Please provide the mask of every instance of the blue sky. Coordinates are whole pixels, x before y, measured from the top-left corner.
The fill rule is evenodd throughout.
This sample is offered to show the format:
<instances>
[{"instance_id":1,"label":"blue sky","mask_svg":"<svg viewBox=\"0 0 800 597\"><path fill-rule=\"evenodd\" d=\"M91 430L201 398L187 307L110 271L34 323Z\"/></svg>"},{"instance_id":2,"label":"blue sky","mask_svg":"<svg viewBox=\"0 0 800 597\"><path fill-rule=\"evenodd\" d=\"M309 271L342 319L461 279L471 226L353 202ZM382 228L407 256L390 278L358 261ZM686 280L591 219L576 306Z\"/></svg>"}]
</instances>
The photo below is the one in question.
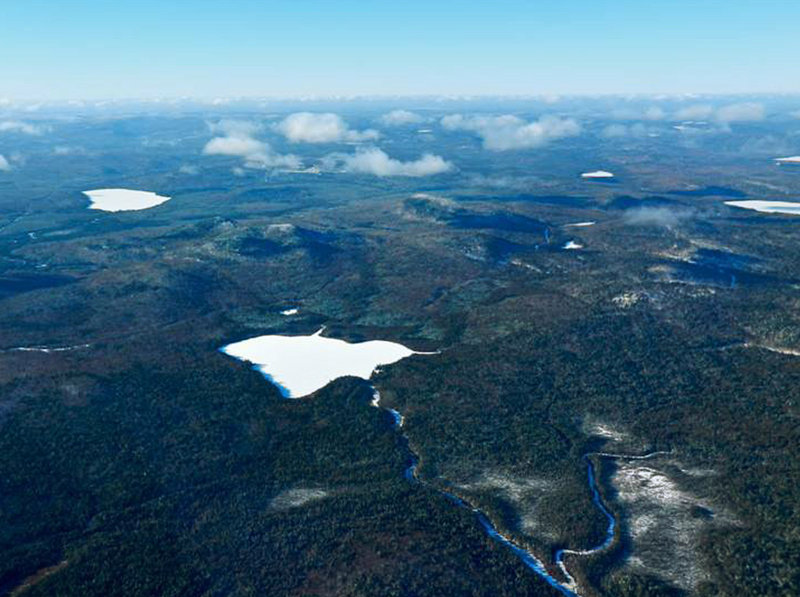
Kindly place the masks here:
<instances>
[{"instance_id":1,"label":"blue sky","mask_svg":"<svg viewBox=\"0 0 800 597\"><path fill-rule=\"evenodd\" d=\"M88 0L5 0L0 11L0 97L42 99L148 97L212 97L376 94L380 95L459 94L734 93L800 92L800 0L402 0L138 0L131 2Z\"/></svg>"}]
</instances>

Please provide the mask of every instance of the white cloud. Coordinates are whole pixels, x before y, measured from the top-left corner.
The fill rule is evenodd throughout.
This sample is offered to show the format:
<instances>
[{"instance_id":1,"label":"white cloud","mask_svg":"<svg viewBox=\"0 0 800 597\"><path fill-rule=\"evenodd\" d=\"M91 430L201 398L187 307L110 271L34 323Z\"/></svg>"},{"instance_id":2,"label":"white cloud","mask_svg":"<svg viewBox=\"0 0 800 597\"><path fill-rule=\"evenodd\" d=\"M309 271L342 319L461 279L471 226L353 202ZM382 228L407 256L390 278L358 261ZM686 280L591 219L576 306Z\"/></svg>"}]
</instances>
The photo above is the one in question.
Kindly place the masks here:
<instances>
[{"instance_id":1,"label":"white cloud","mask_svg":"<svg viewBox=\"0 0 800 597\"><path fill-rule=\"evenodd\" d=\"M208 141L203 149L203 154L210 155L239 156L245 159L245 166L253 168L283 167L294 169L301 167L301 161L296 155L282 155L273 151L267 143L255 139L252 135L260 128L257 124L245 121L224 120L210 125L212 132L222 133L222 136L217 136Z\"/></svg>"},{"instance_id":2,"label":"white cloud","mask_svg":"<svg viewBox=\"0 0 800 597\"><path fill-rule=\"evenodd\" d=\"M622 107L612 110L610 114L610 118L617 120L647 120L654 121L663 120L667 115L662 107L654 105L646 108L640 107Z\"/></svg>"},{"instance_id":3,"label":"white cloud","mask_svg":"<svg viewBox=\"0 0 800 597\"><path fill-rule=\"evenodd\" d=\"M706 104L696 104L682 108L675 113L674 119L684 121L694 121L707 119L713 114L714 110L713 106Z\"/></svg>"},{"instance_id":4,"label":"white cloud","mask_svg":"<svg viewBox=\"0 0 800 597\"><path fill-rule=\"evenodd\" d=\"M386 126L400 126L408 124L416 124L424 121L424 119L421 115L402 109L396 109L380 117L380 122Z\"/></svg>"},{"instance_id":5,"label":"white cloud","mask_svg":"<svg viewBox=\"0 0 800 597\"><path fill-rule=\"evenodd\" d=\"M716 111L715 119L719 122L726 124L736 122L759 121L763 120L765 115L764 105L757 103L739 103L721 107Z\"/></svg>"},{"instance_id":6,"label":"white cloud","mask_svg":"<svg viewBox=\"0 0 800 597\"><path fill-rule=\"evenodd\" d=\"M474 175L470 177L470 186L477 187L485 187L514 190L519 191L530 192L546 185L539 177L529 175L523 176L494 176Z\"/></svg>"},{"instance_id":7,"label":"white cloud","mask_svg":"<svg viewBox=\"0 0 800 597\"><path fill-rule=\"evenodd\" d=\"M50 129L47 126L37 125L21 121L8 120L6 121L0 122L0 132L17 132L29 135L41 135Z\"/></svg>"},{"instance_id":8,"label":"white cloud","mask_svg":"<svg viewBox=\"0 0 800 597\"><path fill-rule=\"evenodd\" d=\"M644 119L649 120L655 121L664 119L666 115L663 109L657 106L653 106L644 111Z\"/></svg>"},{"instance_id":9,"label":"white cloud","mask_svg":"<svg viewBox=\"0 0 800 597\"><path fill-rule=\"evenodd\" d=\"M230 119L224 119L214 123L207 123L212 133L219 134L226 136L243 137L249 137L260 131L262 127L260 124L250 121Z\"/></svg>"},{"instance_id":10,"label":"white cloud","mask_svg":"<svg viewBox=\"0 0 800 597\"><path fill-rule=\"evenodd\" d=\"M193 165L184 164L179 167L178 172L182 174L191 175L197 175L200 171L198 167Z\"/></svg>"},{"instance_id":11,"label":"white cloud","mask_svg":"<svg viewBox=\"0 0 800 597\"><path fill-rule=\"evenodd\" d=\"M707 121L716 123L718 131L729 131L731 123L762 121L765 117L765 109L763 104L754 102L743 102L716 107L710 104L697 104L687 106L676 111L671 118L676 121ZM694 132L690 129L679 128L683 132Z\"/></svg>"},{"instance_id":12,"label":"white cloud","mask_svg":"<svg viewBox=\"0 0 800 597\"><path fill-rule=\"evenodd\" d=\"M1 154L0 155L0 171L5 172L7 172L11 170L11 166L7 159Z\"/></svg>"},{"instance_id":13,"label":"white cloud","mask_svg":"<svg viewBox=\"0 0 800 597\"><path fill-rule=\"evenodd\" d=\"M8 156L10 161L12 165L16 167L23 166L28 162L28 156L18 151L15 151Z\"/></svg>"},{"instance_id":14,"label":"white cloud","mask_svg":"<svg viewBox=\"0 0 800 597\"><path fill-rule=\"evenodd\" d=\"M601 136L607 138L617 138L632 137L641 138L649 136L655 136L659 134L658 129L651 126L649 127L641 123L635 123L630 125L618 124L607 125L601 132Z\"/></svg>"},{"instance_id":15,"label":"white cloud","mask_svg":"<svg viewBox=\"0 0 800 597\"><path fill-rule=\"evenodd\" d=\"M484 148L495 151L500 151L540 147L553 140L578 135L580 131L580 126L574 119L551 116L543 116L537 121L527 122L513 115L493 116L476 116L468 117L458 114L443 117L440 124L447 130L465 130L474 132L482 139Z\"/></svg>"},{"instance_id":16,"label":"white cloud","mask_svg":"<svg viewBox=\"0 0 800 597\"><path fill-rule=\"evenodd\" d=\"M620 124L612 124L605 127L601 132L601 136L608 138L616 138L627 137L629 134L629 129L626 125Z\"/></svg>"},{"instance_id":17,"label":"white cloud","mask_svg":"<svg viewBox=\"0 0 800 597\"><path fill-rule=\"evenodd\" d=\"M335 154L325 159L329 166L337 165L348 172L370 174L381 177L392 176L421 177L435 175L453 170L453 165L438 155L427 153L417 160L411 161L402 161L392 158L380 149L373 147L365 149L359 149L356 153L351 155Z\"/></svg>"},{"instance_id":18,"label":"white cloud","mask_svg":"<svg viewBox=\"0 0 800 597\"><path fill-rule=\"evenodd\" d=\"M221 155L247 157L267 151L267 144L250 137L242 136L226 136L224 137L215 137L208 142L203 149L203 153L207 155Z\"/></svg>"},{"instance_id":19,"label":"white cloud","mask_svg":"<svg viewBox=\"0 0 800 597\"><path fill-rule=\"evenodd\" d=\"M767 135L758 137L749 136L742 146L740 152L744 154L767 155L781 155L793 151L795 145L782 136Z\"/></svg>"},{"instance_id":20,"label":"white cloud","mask_svg":"<svg viewBox=\"0 0 800 597\"><path fill-rule=\"evenodd\" d=\"M275 130L282 134L291 142L322 143L351 142L358 142L378 139L380 135L377 131L370 129L359 131L350 129L348 124L337 114L329 113L319 113L302 112L292 114L274 126Z\"/></svg>"},{"instance_id":21,"label":"white cloud","mask_svg":"<svg viewBox=\"0 0 800 597\"><path fill-rule=\"evenodd\" d=\"M671 228L675 227L692 216L690 211L683 209L675 209L664 207L644 207L640 208L634 208L626 210L623 217L628 224L639 226L650 226Z\"/></svg>"},{"instance_id":22,"label":"white cloud","mask_svg":"<svg viewBox=\"0 0 800 597\"><path fill-rule=\"evenodd\" d=\"M85 149L79 146L58 145L53 148L53 154L58 156L77 155L81 155L87 153Z\"/></svg>"},{"instance_id":23,"label":"white cloud","mask_svg":"<svg viewBox=\"0 0 800 597\"><path fill-rule=\"evenodd\" d=\"M794 118L800 119L800 110L795 110L797 111L791 111L789 115Z\"/></svg>"}]
</instances>

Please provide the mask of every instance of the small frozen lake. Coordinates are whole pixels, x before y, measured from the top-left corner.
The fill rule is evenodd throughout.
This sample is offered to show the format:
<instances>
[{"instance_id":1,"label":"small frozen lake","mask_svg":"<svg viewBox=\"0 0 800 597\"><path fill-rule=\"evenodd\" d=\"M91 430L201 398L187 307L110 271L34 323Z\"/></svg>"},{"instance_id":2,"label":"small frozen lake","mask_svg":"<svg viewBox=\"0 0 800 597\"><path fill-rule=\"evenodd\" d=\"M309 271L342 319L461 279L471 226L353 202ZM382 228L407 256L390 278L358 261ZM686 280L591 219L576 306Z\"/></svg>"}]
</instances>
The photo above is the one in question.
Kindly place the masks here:
<instances>
[{"instance_id":1,"label":"small frozen lake","mask_svg":"<svg viewBox=\"0 0 800 597\"><path fill-rule=\"evenodd\" d=\"M415 354L429 354L416 352L400 344L387 341L370 341L359 343L349 343L343 340L322 337L322 329L312 335L304 336L265 335L226 345L220 351L239 360L251 363L288 398L303 398L322 388L339 377L353 376L368 380L379 366L391 364Z\"/></svg>"},{"instance_id":2,"label":"small frozen lake","mask_svg":"<svg viewBox=\"0 0 800 597\"><path fill-rule=\"evenodd\" d=\"M755 200L745 200L741 201L728 201L724 204L731 206L740 208L753 210L764 213L777 213L795 215L800 215L800 203L796 202L775 201Z\"/></svg>"},{"instance_id":3,"label":"small frozen lake","mask_svg":"<svg viewBox=\"0 0 800 597\"><path fill-rule=\"evenodd\" d=\"M86 191L82 192L91 200L90 209L112 212L140 210L151 208L161 204L171 199L171 197L157 195L153 192L124 189L99 189Z\"/></svg>"},{"instance_id":4,"label":"small frozen lake","mask_svg":"<svg viewBox=\"0 0 800 597\"><path fill-rule=\"evenodd\" d=\"M581 174L581 178L586 179L610 179L616 176L612 173L607 171L601 170L586 172Z\"/></svg>"}]
</instances>

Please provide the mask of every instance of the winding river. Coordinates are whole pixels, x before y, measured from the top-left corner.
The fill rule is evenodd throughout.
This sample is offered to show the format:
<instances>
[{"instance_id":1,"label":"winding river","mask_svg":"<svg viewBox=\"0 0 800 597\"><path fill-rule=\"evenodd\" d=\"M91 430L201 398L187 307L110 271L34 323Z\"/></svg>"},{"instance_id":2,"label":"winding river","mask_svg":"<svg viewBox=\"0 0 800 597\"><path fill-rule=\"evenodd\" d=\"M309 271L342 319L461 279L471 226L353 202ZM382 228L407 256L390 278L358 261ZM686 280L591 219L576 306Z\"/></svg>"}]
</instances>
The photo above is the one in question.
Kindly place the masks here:
<instances>
[{"instance_id":1,"label":"winding river","mask_svg":"<svg viewBox=\"0 0 800 597\"><path fill-rule=\"evenodd\" d=\"M608 522L604 539L599 545L585 550L559 549L555 555L555 562L567 581L562 581L550 574L542 561L531 552L522 547L498 531L486 514L462 498L433 486L419 478L417 471L419 459L411 448L408 436L402 430L404 423L404 417L399 411L381 406L379 393L375 388L371 405L377 408L382 408L392 415L394 427L402 436L406 443L410 457L410 462L403 475L409 482L423 484L432 488L458 506L472 511L489 537L508 548L528 567L554 588L568 597L580 597L578 583L568 570L564 559L566 555L579 556L589 556L600 552L610 547L614 540L618 521L604 504L598 488L594 466L590 457L633 460L642 460L669 453L662 451L654 452L643 455L631 455L596 452L585 454L583 458L587 465L587 479L594 505L602 512Z\"/></svg>"}]
</instances>

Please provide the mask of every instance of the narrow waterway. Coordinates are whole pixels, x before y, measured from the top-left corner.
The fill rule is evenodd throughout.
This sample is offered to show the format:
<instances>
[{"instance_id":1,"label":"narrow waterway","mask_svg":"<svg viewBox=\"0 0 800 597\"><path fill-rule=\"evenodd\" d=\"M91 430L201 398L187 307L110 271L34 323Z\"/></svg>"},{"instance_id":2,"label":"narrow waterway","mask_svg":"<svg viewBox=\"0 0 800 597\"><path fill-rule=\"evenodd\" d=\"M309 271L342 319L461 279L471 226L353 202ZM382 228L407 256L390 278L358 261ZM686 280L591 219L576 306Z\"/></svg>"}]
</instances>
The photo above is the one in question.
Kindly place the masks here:
<instances>
[{"instance_id":1,"label":"narrow waterway","mask_svg":"<svg viewBox=\"0 0 800 597\"><path fill-rule=\"evenodd\" d=\"M458 496L430 485L418 477L417 472L419 458L411 448L408 437L403 431L404 417L398 410L381 407L379 392L373 388L374 393L371 405L386 410L392 415L395 429L402 435L408 449L410 461L403 474L409 482L424 484L438 492L459 507L472 511L489 537L508 548L528 567L554 588L568 597L581 597L577 581L570 573L564 560L566 555L581 556L589 556L609 548L612 544L616 535L617 522L613 515L604 504L598 488L594 466L590 457L635 460L642 460L668 453L666 452L654 452L643 455L629 455L600 452L586 454L583 458L587 465L587 481L592 494L593 503L603 514L608 522L604 539L599 545L585 550L559 549L555 555L555 562L567 581L562 581L550 574L542 561L532 553L498 531L496 527L485 513Z\"/></svg>"}]
</instances>

